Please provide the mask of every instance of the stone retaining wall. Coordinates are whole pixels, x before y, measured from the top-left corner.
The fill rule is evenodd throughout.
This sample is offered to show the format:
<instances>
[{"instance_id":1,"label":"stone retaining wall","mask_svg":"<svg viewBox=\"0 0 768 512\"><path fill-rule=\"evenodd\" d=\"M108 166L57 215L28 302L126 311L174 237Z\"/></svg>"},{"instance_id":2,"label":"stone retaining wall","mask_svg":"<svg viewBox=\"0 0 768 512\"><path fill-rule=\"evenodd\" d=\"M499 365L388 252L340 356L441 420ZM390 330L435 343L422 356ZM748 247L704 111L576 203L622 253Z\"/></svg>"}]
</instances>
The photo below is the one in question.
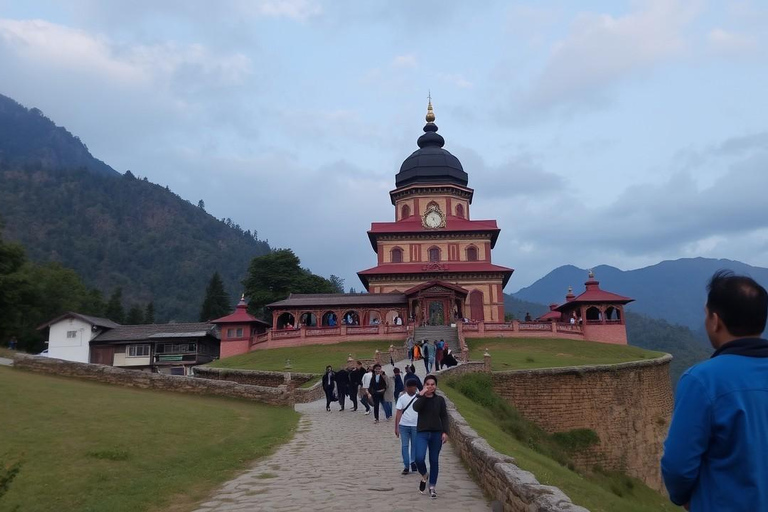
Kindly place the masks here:
<instances>
[{"instance_id":1,"label":"stone retaining wall","mask_svg":"<svg viewBox=\"0 0 768 512\"><path fill-rule=\"evenodd\" d=\"M463 460L475 475L479 484L487 494L502 505L503 512L531 512L535 511L568 512L590 512L586 509L576 505L558 488L541 484L532 473L523 470L516 466L514 458L502 454L493 449L489 444L472 429L456 409L453 403L444 395L448 406L449 424L449 435Z\"/></svg>"},{"instance_id":2,"label":"stone retaining wall","mask_svg":"<svg viewBox=\"0 0 768 512\"><path fill-rule=\"evenodd\" d=\"M292 405L294 396L285 386L271 387L242 384L234 382L179 376L175 376L123 369L110 366L66 361L53 358L23 354L15 354L14 359L14 368L36 372L68 377L72 377L123 386L202 395L211 395L245 399L272 405Z\"/></svg>"},{"instance_id":3,"label":"stone retaining wall","mask_svg":"<svg viewBox=\"0 0 768 512\"><path fill-rule=\"evenodd\" d=\"M452 367L434 372L436 376L447 377L456 377L470 373L482 373L487 371L485 362L481 361L469 361Z\"/></svg>"},{"instance_id":4,"label":"stone retaining wall","mask_svg":"<svg viewBox=\"0 0 768 512\"><path fill-rule=\"evenodd\" d=\"M325 398L325 396L321 379L312 386L307 388L297 388L293 390L294 402L297 403L308 403Z\"/></svg>"},{"instance_id":5,"label":"stone retaining wall","mask_svg":"<svg viewBox=\"0 0 768 512\"><path fill-rule=\"evenodd\" d=\"M645 482L651 488L664 493L659 462L673 407L673 397L669 372L670 354L656 359L619 364L492 372L494 390L523 414L525 418L534 422L550 433L582 428L595 430L601 441L573 458L575 464L582 470L592 471L596 464L608 470L622 471Z\"/></svg>"},{"instance_id":6,"label":"stone retaining wall","mask_svg":"<svg viewBox=\"0 0 768 512\"><path fill-rule=\"evenodd\" d=\"M196 377L214 380L220 380L260 386L275 387L286 385L290 390L301 386L317 376L313 374L271 371L245 370L221 368L216 368L204 366L197 366L193 370Z\"/></svg>"}]
</instances>

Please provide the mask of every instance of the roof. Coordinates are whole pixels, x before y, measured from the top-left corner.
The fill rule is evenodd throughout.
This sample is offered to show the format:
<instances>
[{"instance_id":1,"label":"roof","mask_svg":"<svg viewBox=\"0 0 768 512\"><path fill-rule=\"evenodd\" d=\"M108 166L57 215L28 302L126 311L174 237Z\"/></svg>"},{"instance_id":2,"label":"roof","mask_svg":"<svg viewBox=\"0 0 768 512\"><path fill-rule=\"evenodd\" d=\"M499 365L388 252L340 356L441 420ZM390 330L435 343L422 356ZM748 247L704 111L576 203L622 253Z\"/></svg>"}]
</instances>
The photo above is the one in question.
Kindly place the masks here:
<instances>
[{"instance_id":1,"label":"roof","mask_svg":"<svg viewBox=\"0 0 768 512\"><path fill-rule=\"evenodd\" d=\"M537 322L538 321L559 320L562 318L562 313L559 311L549 311L549 312L536 318Z\"/></svg>"},{"instance_id":2,"label":"roof","mask_svg":"<svg viewBox=\"0 0 768 512\"><path fill-rule=\"evenodd\" d=\"M235 311L231 314L211 321L211 323L218 324L250 323L259 323L271 328L271 324L263 321L255 317L247 312L247 304L243 297L238 304Z\"/></svg>"},{"instance_id":3,"label":"roof","mask_svg":"<svg viewBox=\"0 0 768 512\"><path fill-rule=\"evenodd\" d=\"M91 341L91 343L135 341L164 338L175 338L186 337L197 338L209 336L219 339L219 336L215 325L203 322L190 323L149 324L141 325L122 325L100 334Z\"/></svg>"},{"instance_id":4,"label":"roof","mask_svg":"<svg viewBox=\"0 0 768 512\"><path fill-rule=\"evenodd\" d=\"M502 287L506 285L514 270L509 268L485 262L477 261L473 262L463 262L429 263L422 262L414 263L389 263L383 264L358 272L358 275L365 286L369 286L367 276L378 275L419 274L424 275L433 274L448 274L485 272L500 273L504 274Z\"/></svg>"},{"instance_id":5,"label":"roof","mask_svg":"<svg viewBox=\"0 0 768 512\"><path fill-rule=\"evenodd\" d=\"M469 291L462 287L458 285L439 280L432 280L412 287L404 292L405 295L408 296L412 295L422 290L435 286L441 286L453 290L462 294L467 295Z\"/></svg>"},{"instance_id":6,"label":"roof","mask_svg":"<svg viewBox=\"0 0 768 512\"><path fill-rule=\"evenodd\" d=\"M266 305L269 309L274 309L288 307L302 307L309 308L319 306L360 306L399 305L403 305L407 303L405 294L401 293L369 293L359 294L356 293L352 294L290 294L289 298Z\"/></svg>"},{"instance_id":7,"label":"roof","mask_svg":"<svg viewBox=\"0 0 768 512\"><path fill-rule=\"evenodd\" d=\"M603 290L599 286L599 282L590 274L589 280L585 283L586 289L583 293L557 307L556 311L563 311L567 309L571 309L570 306L578 304L610 303L625 304L634 301L634 299Z\"/></svg>"},{"instance_id":8,"label":"roof","mask_svg":"<svg viewBox=\"0 0 768 512\"><path fill-rule=\"evenodd\" d=\"M68 312L36 328L39 330L45 328L66 318L74 318L79 319L87 323L106 329L113 329L121 325L106 318L105 318L86 315L74 312Z\"/></svg>"},{"instance_id":9,"label":"roof","mask_svg":"<svg viewBox=\"0 0 768 512\"><path fill-rule=\"evenodd\" d=\"M371 224L371 228L368 232L369 239L374 250L377 251L376 235L383 234L403 234L405 235L415 233L447 233L456 232L460 233L477 232L486 232L491 234L491 248L494 247L499 235L500 231L495 220L470 220L450 215L446 215L446 227L435 230L423 227L420 215L413 215L406 219L394 222L375 222Z\"/></svg>"}]
</instances>

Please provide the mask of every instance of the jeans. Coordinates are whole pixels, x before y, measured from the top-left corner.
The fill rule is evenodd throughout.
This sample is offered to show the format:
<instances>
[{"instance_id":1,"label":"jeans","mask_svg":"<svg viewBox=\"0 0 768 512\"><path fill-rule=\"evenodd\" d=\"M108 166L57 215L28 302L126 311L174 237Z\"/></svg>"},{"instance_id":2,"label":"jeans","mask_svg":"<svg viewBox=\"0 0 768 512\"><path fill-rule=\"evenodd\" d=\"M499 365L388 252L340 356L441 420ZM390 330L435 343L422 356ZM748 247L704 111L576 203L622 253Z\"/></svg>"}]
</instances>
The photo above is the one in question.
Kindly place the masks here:
<instances>
[{"instance_id":1,"label":"jeans","mask_svg":"<svg viewBox=\"0 0 768 512\"><path fill-rule=\"evenodd\" d=\"M429 360L429 368L428 372L431 372L434 368L434 370L438 369L435 367L435 359L432 357L430 357Z\"/></svg>"},{"instance_id":2,"label":"jeans","mask_svg":"<svg viewBox=\"0 0 768 512\"><path fill-rule=\"evenodd\" d=\"M372 394L373 400L374 417L377 422L379 419L379 410L380 404L384 403L383 402L383 394L381 393L374 393Z\"/></svg>"},{"instance_id":3,"label":"jeans","mask_svg":"<svg viewBox=\"0 0 768 512\"><path fill-rule=\"evenodd\" d=\"M368 397L364 392L360 398L360 402L364 407L367 413L370 411L370 407Z\"/></svg>"},{"instance_id":4,"label":"jeans","mask_svg":"<svg viewBox=\"0 0 768 512\"><path fill-rule=\"evenodd\" d=\"M386 419L389 419L392 415L392 408L393 402L389 401L382 401L382 403L384 410Z\"/></svg>"},{"instance_id":5,"label":"jeans","mask_svg":"<svg viewBox=\"0 0 768 512\"><path fill-rule=\"evenodd\" d=\"M417 433L416 440L416 462L418 470L421 475L425 475L427 471L425 460L426 453L429 449L429 487L435 487L437 481L439 469L439 456L442 445L442 431L422 431Z\"/></svg>"},{"instance_id":6,"label":"jeans","mask_svg":"<svg viewBox=\"0 0 768 512\"><path fill-rule=\"evenodd\" d=\"M416 426L406 426L400 425L399 427L401 443L401 449L404 466L406 469L410 469L410 465L416 461L416 437L417 433Z\"/></svg>"}]
</instances>

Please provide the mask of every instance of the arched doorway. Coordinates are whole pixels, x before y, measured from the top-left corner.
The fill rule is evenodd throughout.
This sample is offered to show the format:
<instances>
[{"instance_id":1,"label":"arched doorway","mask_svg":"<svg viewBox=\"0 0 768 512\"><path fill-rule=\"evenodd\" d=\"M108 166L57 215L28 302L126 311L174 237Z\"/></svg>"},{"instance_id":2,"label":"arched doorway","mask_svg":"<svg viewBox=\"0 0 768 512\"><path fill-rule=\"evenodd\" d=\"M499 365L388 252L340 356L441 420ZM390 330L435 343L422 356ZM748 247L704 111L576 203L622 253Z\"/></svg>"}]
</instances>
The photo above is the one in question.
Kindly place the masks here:
<instances>
[{"instance_id":1,"label":"arched doorway","mask_svg":"<svg viewBox=\"0 0 768 512\"><path fill-rule=\"evenodd\" d=\"M484 321L484 309L483 304L484 300L482 291L478 290L474 290L469 294L470 304L471 320L476 321Z\"/></svg>"},{"instance_id":2,"label":"arched doorway","mask_svg":"<svg viewBox=\"0 0 768 512\"><path fill-rule=\"evenodd\" d=\"M443 300L430 300L428 303L428 312L427 323L430 325L446 325L446 317L445 304Z\"/></svg>"},{"instance_id":3,"label":"arched doorway","mask_svg":"<svg viewBox=\"0 0 768 512\"><path fill-rule=\"evenodd\" d=\"M338 326L338 320L336 315L333 311L328 311L323 315L322 320L322 326Z\"/></svg>"},{"instance_id":4,"label":"arched doorway","mask_svg":"<svg viewBox=\"0 0 768 512\"><path fill-rule=\"evenodd\" d=\"M288 312L284 312L278 317L277 322L277 329L293 329L295 325L295 319L294 315Z\"/></svg>"},{"instance_id":5,"label":"arched doorway","mask_svg":"<svg viewBox=\"0 0 768 512\"><path fill-rule=\"evenodd\" d=\"M353 310L348 310L350 311L345 312L342 318L342 323L348 325L360 325L360 317L358 312Z\"/></svg>"},{"instance_id":6,"label":"arched doorway","mask_svg":"<svg viewBox=\"0 0 768 512\"><path fill-rule=\"evenodd\" d=\"M300 317L300 323L307 327L317 327L317 318L315 314L311 312L304 312Z\"/></svg>"}]
</instances>

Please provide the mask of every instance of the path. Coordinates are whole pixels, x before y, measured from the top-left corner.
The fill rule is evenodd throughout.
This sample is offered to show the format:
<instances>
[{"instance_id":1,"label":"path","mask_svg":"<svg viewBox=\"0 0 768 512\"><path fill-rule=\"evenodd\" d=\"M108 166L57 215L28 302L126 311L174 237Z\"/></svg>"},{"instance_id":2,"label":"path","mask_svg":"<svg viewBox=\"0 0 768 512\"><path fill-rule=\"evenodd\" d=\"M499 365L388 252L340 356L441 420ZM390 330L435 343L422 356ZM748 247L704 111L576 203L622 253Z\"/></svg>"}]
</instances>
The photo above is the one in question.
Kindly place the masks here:
<instances>
[{"instance_id":1,"label":"path","mask_svg":"<svg viewBox=\"0 0 768 512\"><path fill-rule=\"evenodd\" d=\"M12 366L13 364L13 359L5 358L0 357L0 365L8 366Z\"/></svg>"},{"instance_id":2,"label":"path","mask_svg":"<svg viewBox=\"0 0 768 512\"><path fill-rule=\"evenodd\" d=\"M423 511L470 512L489 511L489 506L477 484L469 477L452 445L445 445L441 453L438 486L438 499L434 500L418 492L419 474L401 475L402 465L399 440L394 435L394 419L385 422L382 410L380 424L373 424L373 414L366 416L362 406L355 412L338 410L338 404L333 404L331 413L326 412L324 400L305 404L296 404L296 410L302 413L294 438L275 452L235 479L227 483L208 501L200 506L199 512L250 510L268 511L349 510L419 512ZM397 364L403 370L406 362Z\"/></svg>"}]
</instances>

